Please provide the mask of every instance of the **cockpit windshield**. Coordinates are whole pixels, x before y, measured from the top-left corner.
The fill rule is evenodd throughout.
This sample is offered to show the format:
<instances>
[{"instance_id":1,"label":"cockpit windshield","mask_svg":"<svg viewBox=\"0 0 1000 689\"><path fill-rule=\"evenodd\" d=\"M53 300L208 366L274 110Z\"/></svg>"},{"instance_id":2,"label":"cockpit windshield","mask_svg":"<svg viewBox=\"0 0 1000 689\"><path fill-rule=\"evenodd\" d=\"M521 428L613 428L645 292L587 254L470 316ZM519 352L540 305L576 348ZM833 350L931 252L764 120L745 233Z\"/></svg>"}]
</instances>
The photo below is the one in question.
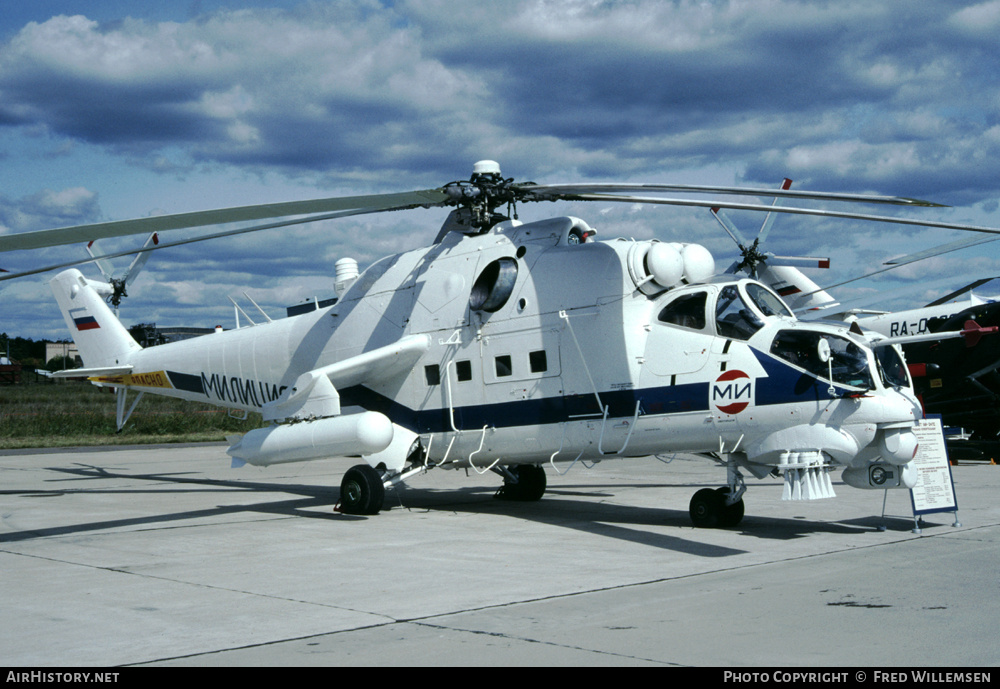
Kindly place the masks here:
<instances>
[{"instance_id":1,"label":"cockpit windshield","mask_svg":"<svg viewBox=\"0 0 1000 689\"><path fill-rule=\"evenodd\" d=\"M746 293L753 302L765 316L778 316L793 317L793 315L778 296L762 285L750 282L745 284Z\"/></svg>"},{"instance_id":2,"label":"cockpit windshield","mask_svg":"<svg viewBox=\"0 0 1000 689\"><path fill-rule=\"evenodd\" d=\"M874 387L868 364L867 352L849 339L821 332L798 330L783 330L776 335L770 350L772 354L793 364L820 378L844 385L861 388L870 389Z\"/></svg>"},{"instance_id":3,"label":"cockpit windshield","mask_svg":"<svg viewBox=\"0 0 1000 689\"><path fill-rule=\"evenodd\" d=\"M910 383L906 366L895 347L888 346L874 348L876 360L884 384L888 387L909 387Z\"/></svg>"},{"instance_id":4,"label":"cockpit windshield","mask_svg":"<svg viewBox=\"0 0 1000 689\"><path fill-rule=\"evenodd\" d=\"M716 301L716 327L719 335L735 339L746 340L753 336L763 325L762 321L744 300L735 284L730 284L722 288Z\"/></svg>"}]
</instances>

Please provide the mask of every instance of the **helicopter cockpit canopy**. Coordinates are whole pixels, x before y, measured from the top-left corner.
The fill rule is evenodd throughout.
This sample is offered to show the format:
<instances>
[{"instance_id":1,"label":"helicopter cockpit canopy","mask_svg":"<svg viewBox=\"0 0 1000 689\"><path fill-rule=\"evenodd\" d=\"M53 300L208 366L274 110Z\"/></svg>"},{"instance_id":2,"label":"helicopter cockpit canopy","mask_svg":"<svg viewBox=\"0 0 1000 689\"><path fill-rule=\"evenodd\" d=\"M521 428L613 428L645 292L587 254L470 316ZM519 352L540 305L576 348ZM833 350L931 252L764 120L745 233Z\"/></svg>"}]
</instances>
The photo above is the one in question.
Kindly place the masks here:
<instances>
[{"instance_id":1,"label":"helicopter cockpit canopy","mask_svg":"<svg viewBox=\"0 0 1000 689\"><path fill-rule=\"evenodd\" d=\"M719 335L736 339L746 340L753 336L764 324L763 318L777 316L793 318L793 314L775 294L761 284L750 280L722 287L716 303L716 327Z\"/></svg>"},{"instance_id":2,"label":"helicopter cockpit canopy","mask_svg":"<svg viewBox=\"0 0 1000 689\"><path fill-rule=\"evenodd\" d=\"M818 377L835 383L858 388L869 389L874 388L866 350L848 338L821 331L813 330L788 329L779 331L771 344L770 353Z\"/></svg>"},{"instance_id":3,"label":"helicopter cockpit canopy","mask_svg":"<svg viewBox=\"0 0 1000 689\"><path fill-rule=\"evenodd\" d=\"M687 287L664 296L657 317L659 323L742 341L749 341L768 324L778 324L778 329L771 329L773 338L758 345L771 354L817 377L838 384L864 390L874 389L873 370L877 370L880 379L885 388L911 386L905 364L896 346L874 348L874 367L869 355L869 348L847 332L839 333L825 328L807 327L797 320L779 296L766 286L752 279L730 280Z\"/></svg>"},{"instance_id":4,"label":"helicopter cockpit canopy","mask_svg":"<svg viewBox=\"0 0 1000 689\"><path fill-rule=\"evenodd\" d=\"M763 327L766 321L775 317L794 319L793 314L777 295L764 285L752 280L744 279L716 285L707 285L689 289L673 294L659 312L658 318L659 322L696 330L709 330L709 321L713 322L715 333L720 336L741 340L748 340Z\"/></svg>"}]
</instances>

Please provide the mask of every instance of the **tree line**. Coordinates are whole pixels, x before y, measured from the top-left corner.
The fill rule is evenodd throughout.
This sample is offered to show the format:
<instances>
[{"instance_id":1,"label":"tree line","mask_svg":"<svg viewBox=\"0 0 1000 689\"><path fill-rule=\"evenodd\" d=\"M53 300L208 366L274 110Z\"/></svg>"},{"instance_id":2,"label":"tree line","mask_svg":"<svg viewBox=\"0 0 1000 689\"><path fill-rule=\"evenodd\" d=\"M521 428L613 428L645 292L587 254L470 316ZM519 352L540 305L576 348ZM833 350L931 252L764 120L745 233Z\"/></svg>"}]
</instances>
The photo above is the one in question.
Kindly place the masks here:
<instances>
[{"instance_id":1,"label":"tree line","mask_svg":"<svg viewBox=\"0 0 1000 689\"><path fill-rule=\"evenodd\" d=\"M20 365L27 370L38 368L50 370L60 370L64 368L73 368L75 364L71 362L64 362L62 356L58 356L46 361L46 344L71 342L67 339L58 340L42 339L38 340L16 336L10 336L6 333L0 333L0 356L7 357L13 362ZM156 323L140 323L130 327L129 331L139 344L145 347L163 343L164 339L156 327Z\"/></svg>"}]
</instances>

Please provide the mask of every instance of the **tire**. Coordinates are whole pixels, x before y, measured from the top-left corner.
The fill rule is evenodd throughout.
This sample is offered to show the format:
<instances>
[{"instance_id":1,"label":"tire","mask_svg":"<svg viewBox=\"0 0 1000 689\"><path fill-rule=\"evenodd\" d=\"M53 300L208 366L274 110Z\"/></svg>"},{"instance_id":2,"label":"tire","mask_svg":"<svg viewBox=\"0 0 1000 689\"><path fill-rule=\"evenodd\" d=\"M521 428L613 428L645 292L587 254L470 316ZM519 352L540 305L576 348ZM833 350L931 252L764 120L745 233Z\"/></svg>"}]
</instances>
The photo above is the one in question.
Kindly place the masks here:
<instances>
[{"instance_id":1,"label":"tire","mask_svg":"<svg viewBox=\"0 0 1000 689\"><path fill-rule=\"evenodd\" d=\"M690 501L689 510L691 520L696 528L714 528L718 526L724 509L724 497L714 489L705 488L696 492Z\"/></svg>"},{"instance_id":2,"label":"tire","mask_svg":"<svg viewBox=\"0 0 1000 689\"><path fill-rule=\"evenodd\" d=\"M540 500L546 490L547 482L545 471L540 465L515 465L508 469L517 479L517 484L506 481L496 495L499 499L528 502Z\"/></svg>"},{"instance_id":3,"label":"tire","mask_svg":"<svg viewBox=\"0 0 1000 689\"><path fill-rule=\"evenodd\" d=\"M339 510L345 514L364 515L374 515L380 511L384 502L385 490L382 478L378 471L366 464L360 464L353 467L346 472L341 483Z\"/></svg>"}]
</instances>

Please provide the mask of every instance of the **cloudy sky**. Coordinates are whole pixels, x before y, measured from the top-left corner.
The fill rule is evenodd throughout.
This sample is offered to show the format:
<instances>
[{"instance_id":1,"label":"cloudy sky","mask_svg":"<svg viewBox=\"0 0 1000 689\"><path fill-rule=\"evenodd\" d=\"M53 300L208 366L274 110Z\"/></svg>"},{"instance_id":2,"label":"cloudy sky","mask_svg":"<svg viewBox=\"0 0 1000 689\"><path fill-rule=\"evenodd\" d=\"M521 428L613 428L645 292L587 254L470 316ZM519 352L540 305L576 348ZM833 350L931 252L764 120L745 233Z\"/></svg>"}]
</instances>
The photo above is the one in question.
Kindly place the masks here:
<instances>
[{"instance_id":1,"label":"cloudy sky","mask_svg":"<svg viewBox=\"0 0 1000 689\"><path fill-rule=\"evenodd\" d=\"M147 0L37 0L5 4L0 20L0 234L252 203L428 188L468 177L473 161L499 160L505 175L540 182L612 181L776 185L787 175L798 189L881 193L927 198L953 207L909 212L928 219L1000 226L1000 49L1000 2L755 1L709 2L554 0L447 1ZM380 256L431 242L447 211L434 209L327 222L156 252L122 308L122 321L207 327L234 320L228 297L245 291L275 316L310 295L330 296L334 261L352 255L364 266ZM955 240L959 232L783 216L775 225L768 248L779 254L830 255L835 268L810 276L824 285L877 268L890 257ZM522 221L569 213L585 218L604 235L704 242L728 266L735 248L706 211L628 205L541 204L520 209ZM999 242L943 256L840 289L844 297L933 281L933 286L892 305L919 304L973 279L1000 274ZM47 284L50 274L0 282L0 332L34 338L67 336ZM41 251L0 253L0 268L18 271L85 255L82 245ZM138 238L100 242L108 250L141 245ZM736 215L733 220L749 235L761 219Z\"/></svg>"}]
</instances>

